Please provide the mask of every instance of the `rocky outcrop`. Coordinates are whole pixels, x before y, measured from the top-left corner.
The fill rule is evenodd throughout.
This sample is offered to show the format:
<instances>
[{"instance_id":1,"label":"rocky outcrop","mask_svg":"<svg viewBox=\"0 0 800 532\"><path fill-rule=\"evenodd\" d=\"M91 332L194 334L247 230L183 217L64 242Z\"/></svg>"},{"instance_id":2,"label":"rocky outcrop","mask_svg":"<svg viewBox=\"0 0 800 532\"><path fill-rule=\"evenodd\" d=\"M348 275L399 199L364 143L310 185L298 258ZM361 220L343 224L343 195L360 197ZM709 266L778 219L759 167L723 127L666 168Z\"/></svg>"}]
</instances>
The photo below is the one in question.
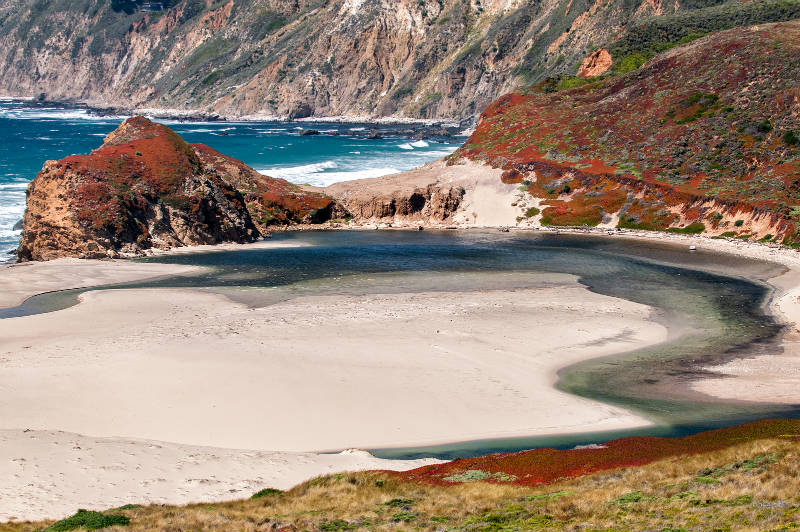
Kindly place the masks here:
<instances>
[{"instance_id":1,"label":"rocky outcrop","mask_svg":"<svg viewBox=\"0 0 800 532\"><path fill-rule=\"evenodd\" d=\"M338 183L328 187L323 191L347 209L353 224L367 225L418 226L437 227L487 225L507 225L513 222L517 212L509 205L515 201L514 193L519 191L517 185L506 185L499 182L500 172L484 165L468 163L449 167L441 160L407 172L376 178L356 180Z\"/></svg>"},{"instance_id":2,"label":"rocky outcrop","mask_svg":"<svg viewBox=\"0 0 800 532\"><path fill-rule=\"evenodd\" d=\"M225 156L206 146L188 144L167 127L142 117L133 117L107 136L103 145L88 155L78 155L47 163L28 187L27 204L18 256L20 260L47 260L67 256L94 258L141 254L150 248L167 249L174 247L225 242L250 242L258 239L269 223L290 223L294 221L316 221L333 212L333 200L317 193L307 193L285 181L262 176L239 161Z\"/></svg>"},{"instance_id":3,"label":"rocky outcrop","mask_svg":"<svg viewBox=\"0 0 800 532\"><path fill-rule=\"evenodd\" d=\"M407 222L415 221L436 222L440 223L449 221L458 208L464 193L464 189L459 187L448 187L444 188L431 184L423 188L398 189L376 195L369 195L358 197L352 196L343 201L349 213L358 221L390 221L400 219Z\"/></svg>"},{"instance_id":4,"label":"rocky outcrop","mask_svg":"<svg viewBox=\"0 0 800 532\"><path fill-rule=\"evenodd\" d=\"M322 223L332 219L347 217L347 212L331 198L309 187L305 188L293 184L283 179L269 177L261 174L240 161L202 144L191 144L205 166L214 170L241 193L255 225L261 232L265 232L270 225L286 225L295 223L308 224Z\"/></svg>"},{"instance_id":5,"label":"rocky outcrop","mask_svg":"<svg viewBox=\"0 0 800 532\"><path fill-rule=\"evenodd\" d=\"M612 65L612 57L608 50L600 48L587 56L581 63L577 75L582 78L589 78L598 76L608 71Z\"/></svg>"}]
</instances>

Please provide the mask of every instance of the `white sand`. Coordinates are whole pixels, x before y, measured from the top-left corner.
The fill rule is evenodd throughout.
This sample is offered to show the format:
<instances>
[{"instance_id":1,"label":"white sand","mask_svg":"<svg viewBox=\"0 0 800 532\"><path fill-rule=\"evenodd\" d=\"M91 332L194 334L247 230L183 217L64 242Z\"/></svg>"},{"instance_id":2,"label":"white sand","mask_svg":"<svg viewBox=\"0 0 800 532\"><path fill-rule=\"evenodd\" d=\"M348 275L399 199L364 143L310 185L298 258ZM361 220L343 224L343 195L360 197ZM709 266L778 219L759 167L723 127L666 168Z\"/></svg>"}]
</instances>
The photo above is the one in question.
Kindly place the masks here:
<instances>
[{"instance_id":1,"label":"white sand","mask_svg":"<svg viewBox=\"0 0 800 532\"><path fill-rule=\"evenodd\" d=\"M55 313L0 320L0 386L3 432L7 443L0 447L0 464L15 468L22 457L28 472L9 479L0 495L0 519L56 517L81 506L110 507L121 503L236 498L255 487L291 485L320 474L349 469L374 468L409 468L411 464L377 460L363 453L342 457L298 455L296 451L392 446L506 436L616 429L643 425L648 422L621 409L571 396L552 389L556 369L580 360L634 349L666 339L666 329L648 319L651 308L590 292L562 275L563 285L513 291L306 297L260 309L251 309L214 294L196 290L126 290L89 292L79 305ZM187 462L198 444L217 448L203 452L224 454L232 473L224 477L205 469L179 470L174 464ZM277 469L268 461L253 470L254 451L224 451L220 448L268 451L281 467ZM87 442L93 450L76 465L73 440ZM22 429L33 429L48 445L28 445ZM168 456L153 452L152 443L131 440L170 441ZM98 437L112 438L111 450L90 444ZM123 484L117 464L136 472ZM221 483L186 482L187 476L217 480ZM121 447L134 455L111 457ZM76 482L73 472L77 466L84 481ZM70 435L46 435L55 430L69 431Z\"/></svg>"},{"instance_id":2,"label":"white sand","mask_svg":"<svg viewBox=\"0 0 800 532\"><path fill-rule=\"evenodd\" d=\"M128 260L88 260L73 258L63 258L44 262L29 262L0 265L0 308L15 306L23 302L27 298L44 292L139 281L163 276L196 274L202 271L201 267L186 265L133 262ZM216 245L185 246L165 251L153 249L149 254L154 256L173 255L202 252L214 252L250 249L265 249L295 247L303 244L290 242L275 242L268 240L246 244L227 243Z\"/></svg>"},{"instance_id":3,"label":"white sand","mask_svg":"<svg viewBox=\"0 0 800 532\"><path fill-rule=\"evenodd\" d=\"M167 264L139 263L123 260L107 260L103 261L64 258L42 263L30 262L0 266L0 308L18 305L30 296L44 292L135 281L168 275L176 275L189 274L201 271L199 267Z\"/></svg>"},{"instance_id":4,"label":"white sand","mask_svg":"<svg viewBox=\"0 0 800 532\"><path fill-rule=\"evenodd\" d=\"M134 439L89 437L66 432L44 431L0 430L0 447L3 456L0 462L0 521L61 517L73 513L78 508L103 510L137 502L182 504L245 498L266 487L287 489L296 484L298 477L309 478L322 474L348 470L385 469L405 470L440 461L435 460L391 461L378 459L363 451L350 450L335 454L291 453L253 451L194 446Z\"/></svg>"}]
</instances>

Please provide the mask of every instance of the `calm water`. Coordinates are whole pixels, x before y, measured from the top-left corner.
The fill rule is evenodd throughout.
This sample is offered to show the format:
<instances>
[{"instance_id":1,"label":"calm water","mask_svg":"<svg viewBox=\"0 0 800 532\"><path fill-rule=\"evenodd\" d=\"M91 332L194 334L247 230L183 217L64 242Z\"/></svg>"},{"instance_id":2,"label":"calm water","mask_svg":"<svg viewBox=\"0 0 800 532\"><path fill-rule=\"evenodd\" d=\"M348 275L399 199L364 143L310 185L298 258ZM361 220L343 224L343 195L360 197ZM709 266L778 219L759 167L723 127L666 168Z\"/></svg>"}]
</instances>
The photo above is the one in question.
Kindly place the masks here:
<instances>
[{"instance_id":1,"label":"calm water","mask_svg":"<svg viewBox=\"0 0 800 532\"><path fill-rule=\"evenodd\" d=\"M229 122L198 123L161 120L190 142L205 143L228 155L238 158L263 173L295 182L322 186L344 180L379 176L410 169L448 154L455 150L457 145L388 136L381 139L369 140L353 137L354 131L374 126L347 124L264 122L233 123ZM46 106L39 107L27 102L0 100L0 263L12 260L9 252L17 247L20 231L12 229L24 214L25 189L47 159L58 159L71 154L87 153L102 144L103 137L115 128L124 117L99 117L85 111ZM341 136L297 136L297 130L313 128L323 132L340 132Z\"/></svg>"},{"instance_id":2,"label":"calm water","mask_svg":"<svg viewBox=\"0 0 800 532\"><path fill-rule=\"evenodd\" d=\"M178 255L145 260L208 266L211 270L199 276L170 278L120 287L191 287L218 292L251 306L264 306L307 294L362 294L406 291L517 288L540 285L551 272L575 274L592 291L650 305L660 310L658 319L670 327L672 340L661 345L625 355L590 361L561 371L559 385L563 390L633 409L659 424L654 428L612 433L463 442L429 448L374 450L377 455L388 457L436 456L453 457L525 449L543 445L564 447L600 441L629 434L675 435L767 417L800 416L797 408L706 400L691 394L686 383L700 375L698 366L747 354L779 352L780 327L764 312L764 304L771 292L766 284L737 276L765 279L781 272L781 266L686 250L684 246L668 247L617 239L605 239L568 235L466 231L439 232L375 231L284 233L272 238L295 243L300 247ZM0 311L0 317L39 312L74 304L77 291L34 297L21 307Z\"/></svg>"}]
</instances>

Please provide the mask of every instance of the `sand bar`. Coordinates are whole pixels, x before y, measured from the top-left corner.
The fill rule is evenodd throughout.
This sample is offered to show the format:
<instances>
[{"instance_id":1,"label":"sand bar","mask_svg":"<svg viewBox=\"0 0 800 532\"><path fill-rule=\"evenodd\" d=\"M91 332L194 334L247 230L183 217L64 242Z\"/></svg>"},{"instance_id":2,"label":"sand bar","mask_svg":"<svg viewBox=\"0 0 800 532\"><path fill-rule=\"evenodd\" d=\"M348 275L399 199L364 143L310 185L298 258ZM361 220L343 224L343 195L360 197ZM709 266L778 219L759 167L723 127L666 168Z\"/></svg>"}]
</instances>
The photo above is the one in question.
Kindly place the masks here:
<instances>
[{"instance_id":1,"label":"sand bar","mask_svg":"<svg viewBox=\"0 0 800 532\"><path fill-rule=\"evenodd\" d=\"M250 488L293 485L316 475L351 469L412 467L405 462L379 461L365 453L351 453L346 459L307 453L311 451L407 445L507 436L618 429L645 425L647 421L621 409L554 391L555 370L583 359L639 348L666 339L667 329L650 319L652 308L590 292L565 274L538 288L465 292L303 297L262 308L250 308L204 290L107 290L84 293L80 304L57 312L0 320L0 386L3 433L7 443L0 447L0 464L27 468L8 483L0 503L0 518L35 518L68 513L78 506L109 507L119 503L239 498ZM210 481L189 483L173 464L188 461L189 446L240 450L236 467L250 470L250 475L220 478L213 470L192 472L192 477ZM114 445L95 449L128 449L138 459L131 482L114 484L115 463L130 466L123 455L116 462L104 450L70 466L77 451L94 438L110 438ZM250 466L254 452L269 453L276 461ZM68 468L80 466L86 482L76 483ZM153 444L174 450L168 456L149 453ZM28 445L31 433L49 444ZM261 481L242 486L241 478Z\"/></svg>"}]
</instances>

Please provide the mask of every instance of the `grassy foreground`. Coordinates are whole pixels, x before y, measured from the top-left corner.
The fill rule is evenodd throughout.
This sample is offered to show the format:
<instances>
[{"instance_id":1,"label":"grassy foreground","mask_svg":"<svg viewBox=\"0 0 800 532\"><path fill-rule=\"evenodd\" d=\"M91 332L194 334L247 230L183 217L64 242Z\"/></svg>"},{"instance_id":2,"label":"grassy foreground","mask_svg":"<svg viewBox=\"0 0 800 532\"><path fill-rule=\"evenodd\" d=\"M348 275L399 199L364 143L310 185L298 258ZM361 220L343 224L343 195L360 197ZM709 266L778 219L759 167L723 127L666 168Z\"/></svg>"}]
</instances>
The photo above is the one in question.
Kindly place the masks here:
<instances>
[{"instance_id":1,"label":"grassy foreground","mask_svg":"<svg viewBox=\"0 0 800 532\"><path fill-rule=\"evenodd\" d=\"M609 444L618 458L620 448L641 449L643 443L652 442L654 449L668 442L674 452L645 464L601 470L572 478L564 478L533 486L525 484L525 478L496 469L528 459L528 472L539 464L552 471L552 461L535 451L452 462L447 477L437 477L424 474L436 468L423 468L407 475L377 471L334 475L314 479L285 492L266 490L247 500L179 506L158 505L146 506L132 505L99 513L81 511L65 521L1 524L0 529L18 531L92 529L132 531L173 530L255 531L260 530L460 530L481 532L559 530L722 530L800 530L800 420L771 420L680 439L630 438ZM549 452L562 455L566 464L575 453L609 454L602 448ZM696 446L692 451L679 452L682 444Z\"/></svg>"}]
</instances>

